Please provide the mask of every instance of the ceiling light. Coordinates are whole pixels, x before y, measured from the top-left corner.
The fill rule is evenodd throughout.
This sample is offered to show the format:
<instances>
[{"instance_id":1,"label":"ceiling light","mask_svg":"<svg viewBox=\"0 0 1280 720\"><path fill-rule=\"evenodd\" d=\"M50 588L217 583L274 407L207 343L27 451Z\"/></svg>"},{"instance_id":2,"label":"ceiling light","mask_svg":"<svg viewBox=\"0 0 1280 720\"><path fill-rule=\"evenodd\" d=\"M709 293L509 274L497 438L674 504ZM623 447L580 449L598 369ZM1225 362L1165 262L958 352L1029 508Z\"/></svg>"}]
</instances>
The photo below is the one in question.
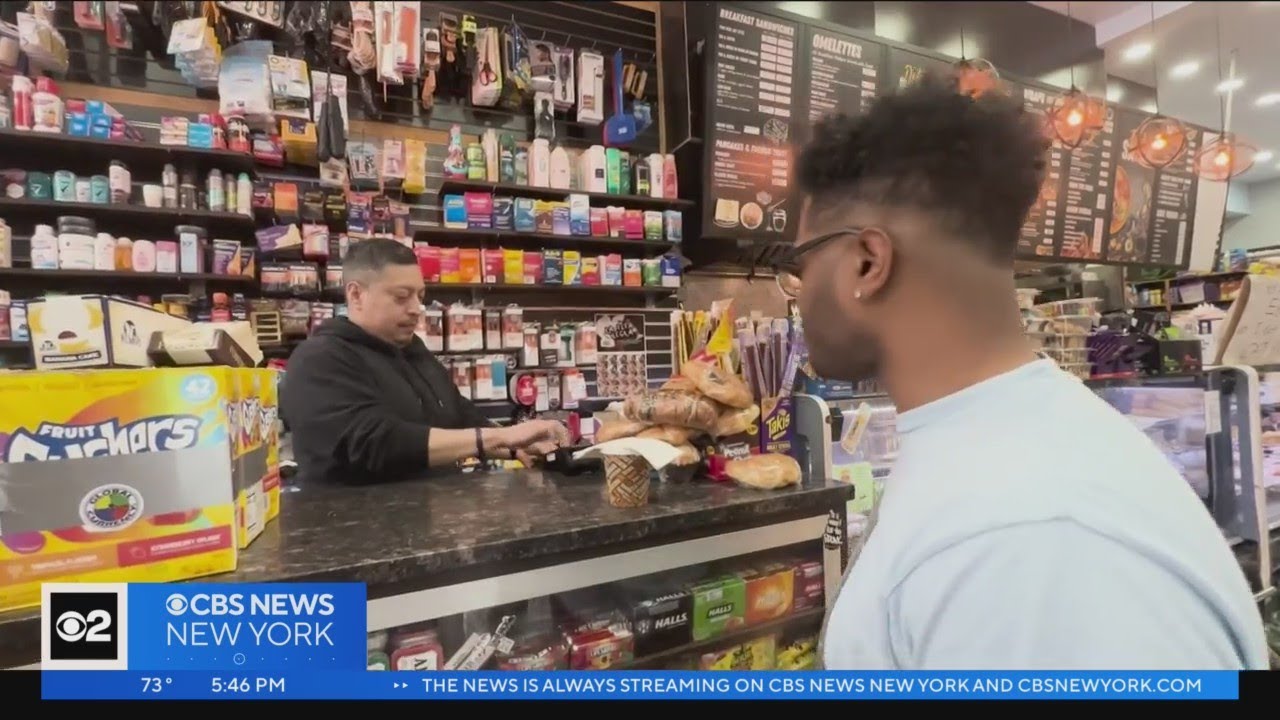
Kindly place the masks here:
<instances>
[{"instance_id":1,"label":"ceiling light","mask_svg":"<svg viewBox=\"0 0 1280 720\"><path fill-rule=\"evenodd\" d=\"M1111 102L1119 102L1124 96L1125 92L1122 86L1113 84L1108 86L1106 90L1106 99Z\"/></svg>"},{"instance_id":2,"label":"ceiling light","mask_svg":"<svg viewBox=\"0 0 1280 720\"><path fill-rule=\"evenodd\" d=\"M1268 162L1273 159L1274 155L1272 151L1268 150L1263 150L1256 153L1254 157L1255 162Z\"/></svg>"},{"instance_id":3,"label":"ceiling light","mask_svg":"<svg viewBox=\"0 0 1280 720\"><path fill-rule=\"evenodd\" d=\"M1152 52L1152 45L1147 42L1142 42L1131 46L1123 52L1123 59L1130 62L1141 60L1147 57Z\"/></svg>"},{"instance_id":4,"label":"ceiling light","mask_svg":"<svg viewBox=\"0 0 1280 720\"><path fill-rule=\"evenodd\" d=\"M1217 92L1224 93L1240 89L1244 84L1244 78L1229 78L1221 82L1215 88Z\"/></svg>"},{"instance_id":5,"label":"ceiling light","mask_svg":"<svg viewBox=\"0 0 1280 720\"><path fill-rule=\"evenodd\" d=\"M1197 61L1187 61L1174 66L1170 71L1170 75L1175 78L1185 78L1190 77L1198 72L1201 64Z\"/></svg>"},{"instance_id":6,"label":"ceiling light","mask_svg":"<svg viewBox=\"0 0 1280 720\"><path fill-rule=\"evenodd\" d=\"M1268 107L1273 105L1280 104L1280 93L1268 93L1258 97L1254 103L1259 107Z\"/></svg>"}]
</instances>

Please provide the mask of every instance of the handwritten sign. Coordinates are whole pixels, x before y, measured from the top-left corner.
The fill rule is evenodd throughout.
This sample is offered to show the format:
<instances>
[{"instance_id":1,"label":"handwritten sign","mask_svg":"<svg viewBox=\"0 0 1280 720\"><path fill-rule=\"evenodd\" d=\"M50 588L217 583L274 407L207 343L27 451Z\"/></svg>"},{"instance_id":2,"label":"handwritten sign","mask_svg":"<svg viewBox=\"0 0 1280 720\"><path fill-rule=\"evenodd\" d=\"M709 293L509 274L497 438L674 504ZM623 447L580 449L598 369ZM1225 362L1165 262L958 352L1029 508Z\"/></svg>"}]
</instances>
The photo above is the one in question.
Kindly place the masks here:
<instances>
[{"instance_id":1,"label":"handwritten sign","mask_svg":"<svg viewBox=\"0 0 1280 720\"><path fill-rule=\"evenodd\" d=\"M1215 364L1224 365L1267 365L1280 364L1280 276L1258 275L1247 275L1237 298L1232 305L1217 345Z\"/></svg>"}]
</instances>

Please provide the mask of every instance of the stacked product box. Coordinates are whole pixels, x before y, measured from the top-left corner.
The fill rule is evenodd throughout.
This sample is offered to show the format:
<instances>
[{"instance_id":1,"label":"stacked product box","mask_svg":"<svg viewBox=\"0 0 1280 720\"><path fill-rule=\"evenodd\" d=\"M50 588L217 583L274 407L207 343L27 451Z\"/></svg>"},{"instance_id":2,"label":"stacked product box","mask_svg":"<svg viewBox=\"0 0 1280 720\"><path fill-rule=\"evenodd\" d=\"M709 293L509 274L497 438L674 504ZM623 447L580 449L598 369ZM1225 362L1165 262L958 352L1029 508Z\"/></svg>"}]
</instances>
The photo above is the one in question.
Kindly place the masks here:
<instances>
[{"instance_id":1,"label":"stacked product box","mask_svg":"<svg viewBox=\"0 0 1280 720\"><path fill-rule=\"evenodd\" d=\"M169 582L233 571L237 565L238 533L229 411L239 395L233 371L221 367L12 373L0 377L0 490L7 502L0 510L0 573L7 581L0 588L0 610L39 605L42 582Z\"/></svg>"}]
</instances>

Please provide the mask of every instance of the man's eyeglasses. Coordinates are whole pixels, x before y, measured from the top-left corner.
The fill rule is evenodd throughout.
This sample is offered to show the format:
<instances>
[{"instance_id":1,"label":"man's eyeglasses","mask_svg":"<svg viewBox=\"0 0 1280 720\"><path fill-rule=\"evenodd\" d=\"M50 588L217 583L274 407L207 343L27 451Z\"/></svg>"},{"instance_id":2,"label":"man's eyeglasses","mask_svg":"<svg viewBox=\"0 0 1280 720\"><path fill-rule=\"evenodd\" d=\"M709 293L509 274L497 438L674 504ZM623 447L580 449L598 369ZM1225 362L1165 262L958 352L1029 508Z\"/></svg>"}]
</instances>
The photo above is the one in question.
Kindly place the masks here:
<instances>
[{"instance_id":1,"label":"man's eyeglasses","mask_svg":"<svg viewBox=\"0 0 1280 720\"><path fill-rule=\"evenodd\" d=\"M864 228L847 227L827 234L821 235L791 249L787 256L775 265L775 278L780 291L788 298L797 298L800 291L801 285L801 274L803 267L801 260L804 254L836 238L848 235L856 235L862 232Z\"/></svg>"}]
</instances>

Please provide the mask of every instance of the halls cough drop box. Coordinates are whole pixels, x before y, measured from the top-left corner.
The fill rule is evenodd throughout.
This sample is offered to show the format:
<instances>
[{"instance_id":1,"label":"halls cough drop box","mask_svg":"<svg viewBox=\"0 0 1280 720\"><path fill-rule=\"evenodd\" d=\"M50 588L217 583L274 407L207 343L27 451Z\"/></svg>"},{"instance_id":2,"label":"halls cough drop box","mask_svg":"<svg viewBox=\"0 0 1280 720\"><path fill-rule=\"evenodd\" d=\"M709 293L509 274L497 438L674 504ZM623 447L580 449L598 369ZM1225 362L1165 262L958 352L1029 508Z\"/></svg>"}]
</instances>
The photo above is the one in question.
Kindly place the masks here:
<instances>
[{"instance_id":1,"label":"halls cough drop box","mask_svg":"<svg viewBox=\"0 0 1280 720\"><path fill-rule=\"evenodd\" d=\"M18 372L0 376L0 497L0 610L40 605L41 582L160 582L175 581L235 570L237 555L227 408L235 396L228 370L218 368Z\"/></svg>"},{"instance_id":2,"label":"halls cough drop box","mask_svg":"<svg viewBox=\"0 0 1280 720\"><path fill-rule=\"evenodd\" d=\"M155 310L149 306L124 299L99 295L71 295L67 296L49 296L28 302L27 317L36 370L54 370L111 367L148 367L152 364L147 354L148 345L153 332L186 327L190 322Z\"/></svg>"}]
</instances>

